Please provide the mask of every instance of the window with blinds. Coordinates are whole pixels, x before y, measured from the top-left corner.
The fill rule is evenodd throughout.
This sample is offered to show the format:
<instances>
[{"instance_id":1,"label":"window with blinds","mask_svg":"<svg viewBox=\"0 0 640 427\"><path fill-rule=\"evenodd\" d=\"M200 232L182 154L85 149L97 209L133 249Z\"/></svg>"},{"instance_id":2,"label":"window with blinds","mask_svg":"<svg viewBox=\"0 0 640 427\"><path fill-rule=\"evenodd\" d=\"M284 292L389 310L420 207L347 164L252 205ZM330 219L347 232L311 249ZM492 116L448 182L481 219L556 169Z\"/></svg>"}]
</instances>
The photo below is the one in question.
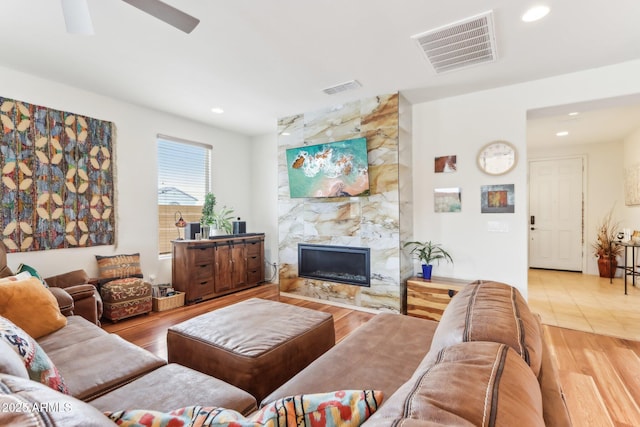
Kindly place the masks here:
<instances>
[{"instance_id":1,"label":"window with blinds","mask_svg":"<svg viewBox=\"0 0 640 427\"><path fill-rule=\"evenodd\" d=\"M210 191L211 173L211 147L206 145L165 136L157 135L158 170L159 254L171 253L171 241L179 237L178 230L175 225L180 216L187 222L199 222L206 193Z\"/></svg>"}]
</instances>

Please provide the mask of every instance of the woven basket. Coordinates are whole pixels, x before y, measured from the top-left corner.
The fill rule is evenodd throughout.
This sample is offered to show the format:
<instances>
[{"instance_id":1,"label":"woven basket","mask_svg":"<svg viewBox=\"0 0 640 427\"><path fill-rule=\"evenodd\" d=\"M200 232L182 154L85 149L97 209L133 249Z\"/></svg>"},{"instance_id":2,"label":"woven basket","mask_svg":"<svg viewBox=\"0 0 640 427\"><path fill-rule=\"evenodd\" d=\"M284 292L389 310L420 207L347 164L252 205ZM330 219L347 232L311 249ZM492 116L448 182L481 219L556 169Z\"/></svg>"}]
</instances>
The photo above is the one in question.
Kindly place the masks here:
<instances>
[{"instance_id":1,"label":"woven basket","mask_svg":"<svg viewBox=\"0 0 640 427\"><path fill-rule=\"evenodd\" d=\"M185 292L177 292L175 295L166 297L152 297L152 310L158 312L180 307L184 305L185 297Z\"/></svg>"}]
</instances>

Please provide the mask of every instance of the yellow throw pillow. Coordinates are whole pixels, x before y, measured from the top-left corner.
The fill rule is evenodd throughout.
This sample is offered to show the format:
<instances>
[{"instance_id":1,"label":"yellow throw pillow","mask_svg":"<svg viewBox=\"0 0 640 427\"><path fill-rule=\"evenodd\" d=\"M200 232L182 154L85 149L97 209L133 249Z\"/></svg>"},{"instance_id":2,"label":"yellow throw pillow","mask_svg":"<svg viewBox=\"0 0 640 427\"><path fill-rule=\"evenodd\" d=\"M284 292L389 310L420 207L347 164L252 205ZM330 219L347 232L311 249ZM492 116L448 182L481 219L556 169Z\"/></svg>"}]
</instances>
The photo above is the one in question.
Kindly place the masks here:
<instances>
[{"instance_id":1,"label":"yellow throw pillow","mask_svg":"<svg viewBox=\"0 0 640 427\"><path fill-rule=\"evenodd\" d=\"M35 339L56 331L66 325L67 319L61 314L56 300L52 293L46 288L42 284L37 278L32 277L25 280L13 281L0 283L0 314L13 322Z\"/></svg>"}]
</instances>

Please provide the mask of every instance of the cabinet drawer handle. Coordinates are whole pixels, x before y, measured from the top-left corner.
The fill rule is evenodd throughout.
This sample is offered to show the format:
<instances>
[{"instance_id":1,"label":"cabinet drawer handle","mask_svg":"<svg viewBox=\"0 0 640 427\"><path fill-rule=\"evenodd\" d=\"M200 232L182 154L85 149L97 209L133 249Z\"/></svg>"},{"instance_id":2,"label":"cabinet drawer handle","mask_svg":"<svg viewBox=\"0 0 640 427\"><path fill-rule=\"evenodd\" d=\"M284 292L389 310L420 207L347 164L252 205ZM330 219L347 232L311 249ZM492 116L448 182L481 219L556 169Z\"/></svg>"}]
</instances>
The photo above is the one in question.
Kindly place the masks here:
<instances>
[{"instance_id":1,"label":"cabinet drawer handle","mask_svg":"<svg viewBox=\"0 0 640 427\"><path fill-rule=\"evenodd\" d=\"M199 285L204 285L208 283L208 281L204 281L199 283L201 284Z\"/></svg>"}]
</instances>

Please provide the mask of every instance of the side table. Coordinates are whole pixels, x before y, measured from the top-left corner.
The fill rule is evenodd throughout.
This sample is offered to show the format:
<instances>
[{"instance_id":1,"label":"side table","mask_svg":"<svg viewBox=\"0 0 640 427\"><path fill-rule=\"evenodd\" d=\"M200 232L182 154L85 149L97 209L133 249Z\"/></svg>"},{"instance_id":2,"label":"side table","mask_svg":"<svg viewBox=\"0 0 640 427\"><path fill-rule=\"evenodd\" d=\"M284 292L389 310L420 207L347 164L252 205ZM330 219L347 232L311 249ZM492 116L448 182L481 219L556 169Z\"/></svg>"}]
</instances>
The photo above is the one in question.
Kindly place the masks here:
<instances>
[{"instance_id":1,"label":"side table","mask_svg":"<svg viewBox=\"0 0 640 427\"><path fill-rule=\"evenodd\" d=\"M632 276L632 286L636 287L636 276L640 276L640 271L636 271L636 257L635 252L636 248L640 248L640 244L637 244L630 241L625 242L623 241L616 241L615 243L619 244L625 248L624 260L624 264L622 268L624 277L624 292L627 296L627 276ZM631 248L631 264L627 265L628 252Z\"/></svg>"},{"instance_id":2,"label":"side table","mask_svg":"<svg viewBox=\"0 0 640 427\"><path fill-rule=\"evenodd\" d=\"M407 315L436 321L440 320L445 309L451 299L469 281L464 281L453 279L433 277L430 281L425 280L421 277L413 277L407 280Z\"/></svg>"}]
</instances>

